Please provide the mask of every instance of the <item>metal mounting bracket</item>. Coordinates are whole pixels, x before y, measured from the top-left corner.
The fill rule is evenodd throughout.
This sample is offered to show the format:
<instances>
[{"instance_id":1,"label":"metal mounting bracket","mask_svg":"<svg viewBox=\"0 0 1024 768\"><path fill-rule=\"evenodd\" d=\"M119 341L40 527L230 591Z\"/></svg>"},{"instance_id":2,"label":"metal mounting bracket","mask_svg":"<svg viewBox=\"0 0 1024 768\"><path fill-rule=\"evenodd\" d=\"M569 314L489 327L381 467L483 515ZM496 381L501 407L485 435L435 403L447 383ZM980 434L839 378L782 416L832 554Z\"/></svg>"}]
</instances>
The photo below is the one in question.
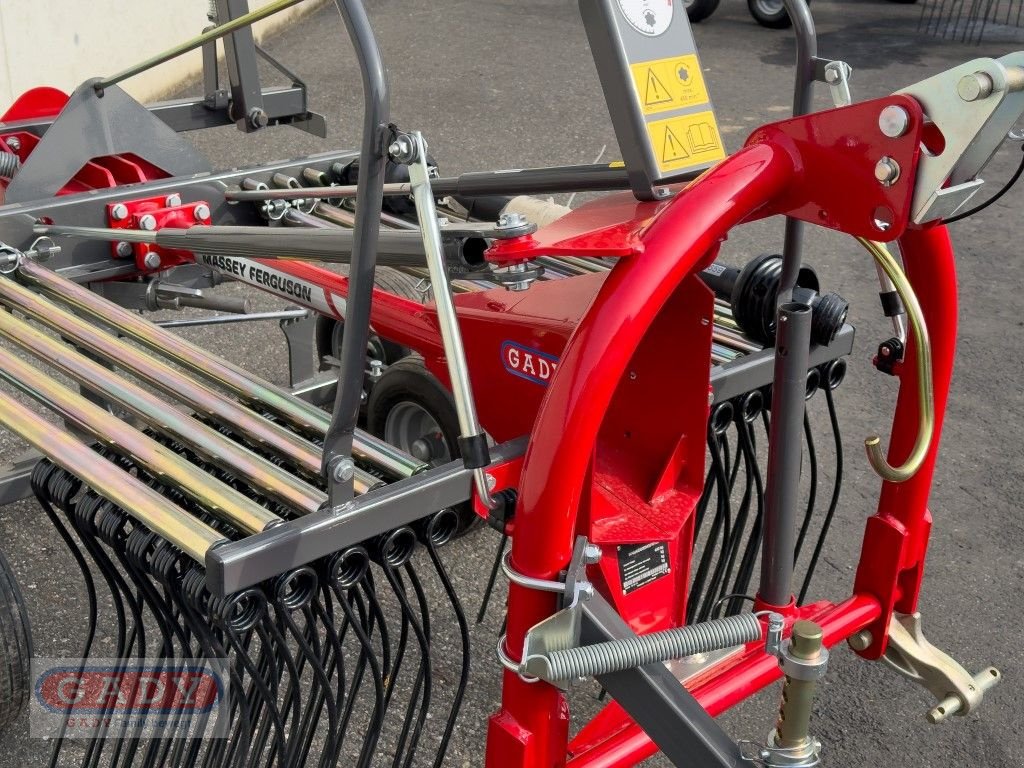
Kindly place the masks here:
<instances>
[{"instance_id":1,"label":"metal mounting bracket","mask_svg":"<svg viewBox=\"0 0 1024 768\"><path fill-rule=\"evenodd\" d=\"M833 103L836 107L849 106L853 102L850 86L850 81L853 71L851 66L843 61L823 59L819 57L814 57L815 79L828 85Z\"/></svg>"},{"instance_id":2,"label":"metal mounting bracket","mask_svg":"<svg viewBox=\"0 0 1024 768\"><path fill-rule=\"evenodd\" d=\"M888 631L888 646L882 660L902 675L920 684L931 692L940 703L928 711L927 718L933 724L940 722L953 715L967 715L980 705L985 691L1001 681L1001 674L995 667L989 667L972 676L957 662L947 654L935 647L924 637L920 613L894 615L890 621Z\"/></svg>"},{"instance_id":3,"label":"metal mounting bracket","mask_svg":"<svg viewBox=\"0 0 1024 768\"><path fill-rule=\"evenodd\" d=\"M912 208L912 220L918 224L951 216L975 194L983 183L978 176L1024 111L1024 51L998 59L982 58L971 61L897 92L915 98L921 105L926 115L941 133L944 146L927 146L921 156Z\"/></svg>"},{"instance_id":4,"label":"metal mounting bracket","mask_svg":"<svg viewBox=\"0 0 1024 768\"><path fill-rule=\"evenodd\" d=\"M600 562L601 550L595 545L591 545L585 536L576 537L572 556L563 581L550 581L524 576L513 569L509 561L510 551L502 558L502 570L509 581L523 587L562 594L562 609L529 630L524 641L522 661L518 664L505 656L505 636L501 637L498 645L499 659L503 665L518 673L525 679L533 681L538 678L527 672L528 661L533 657L546 658L550 652L579 646L581 627L580 605L594 595L593 585L586 579L586 566ZM568 681L556 681L552 684L564 689L568 687Z\"/></svg>"}]
</instances>

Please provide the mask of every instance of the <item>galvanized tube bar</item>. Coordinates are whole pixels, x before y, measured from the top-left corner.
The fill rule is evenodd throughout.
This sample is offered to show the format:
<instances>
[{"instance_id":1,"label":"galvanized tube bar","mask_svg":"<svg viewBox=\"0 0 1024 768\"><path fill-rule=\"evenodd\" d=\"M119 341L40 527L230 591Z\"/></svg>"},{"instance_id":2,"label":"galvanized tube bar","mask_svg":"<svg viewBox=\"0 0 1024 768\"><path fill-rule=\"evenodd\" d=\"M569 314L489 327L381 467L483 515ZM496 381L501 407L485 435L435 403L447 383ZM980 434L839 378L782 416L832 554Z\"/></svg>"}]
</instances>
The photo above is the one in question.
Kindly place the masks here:
<instances>
[{"instance_id":1,"label":"galvanized tube bar","mask_svg":"<svg viewBox=\"0 0 1024 768\"><path fill-rule=\"evenodd\" d=\"M150 356L10 280L0 280L0 302L20 311L112 364L130 372L158 390L243 435L254 442L292 461L308 473L318 474L320 455L316 446L280 425L258 416L243 406L187 377L169 365Z\"/></svg>"},{"instance_id":2,"label":"galvanized tube bar","mask_svg":"<svg viewBox=\"0 0 1024 768\"><path fill-rule=\"evenodd\" d=\"M807 304L787 303L780 308L777 331L766 486L760 586L758 596L761 601L771 606L787 606L793 598L792 589L803 440L802 436L812 319L812 310Z\"/></svg>"},{"instance_id":3,"label":"galvanized tube bar","mask_svg":"<svg viewBox=\"0 0 1024 768\"><path fill-rule=\"evenodd\" d=\"M316 406L296 398L284 389L262 380L237 366L198 347L178 335L154 325L141 317L100 297L86 288L63 278L53 271L24 259L19 269L19 275L30 283L44 290L51 299L73 308L76 312L117 328L118 332L249 403L255 403L303 432L324 436L330 423L330 416ZM396 478L407 477L423 470L425 465L402 451L363 431L357 429L353 452L356 457Z\"/></svg>"},{"instance_id":4,"label":"galvanized tube bar","mask_svg":"<svg viewBox=\"0 0 1024 768\"><path fill-rule=\"evenodd\" d=\"M212 476L177 453L167 448L99 406L57 382L47 374L31 365L4 348L0 348L0 376L23 392L57 413L104 446L123 456L130 458L163 483L179 490L208 511L246 534L256 533L275 523L281 523L281 518Z\"/></svg>"},{"instance_id":5,"label":"galvanized tube bar","mask_svg":"<svg viewBox=\"0 0 1024 768\"><path fill-rule=\"evenodd\" d=\"M204 563L207 555L217 544L225 540L224 536L101 456L82 443L6 393L0 391L0 423L57 465L80 478L101 496L115 504L155 533L161 536L199 563Z\"/></svg>"},{"instance_id":6,"label":"galvanized tube bar","mask_svg":"<svg viewBox=\"0 0 1024 768\"><path fill-rule=\"evenodd\" d=\"M153 394L8 312L0 312L0 335L101 397L107 402L121 407L154 429L186 445L203 459L245 480L251 487L300 513L314 513L326 500L326 494L301 480L293 474L245 448L214 429L178 410L159 397Z\"/></svg>"}]
</instances>

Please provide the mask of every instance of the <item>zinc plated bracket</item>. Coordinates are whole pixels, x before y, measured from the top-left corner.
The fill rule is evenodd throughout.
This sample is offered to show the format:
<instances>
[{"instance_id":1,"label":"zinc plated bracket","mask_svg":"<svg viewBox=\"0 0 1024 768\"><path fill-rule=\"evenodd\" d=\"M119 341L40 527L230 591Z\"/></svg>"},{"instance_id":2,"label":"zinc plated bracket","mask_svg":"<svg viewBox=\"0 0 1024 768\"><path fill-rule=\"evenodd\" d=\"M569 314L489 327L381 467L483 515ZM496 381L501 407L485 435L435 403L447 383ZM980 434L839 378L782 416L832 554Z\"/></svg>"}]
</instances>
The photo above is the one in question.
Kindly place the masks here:
<instances>
[{"instance_id":1,"label":"zinc plated bracket","mask_svg":"<svg viewBox=\"0 0 1024 768\"><path fill-rule=\"evenodd\" d=\"M918 224L950 217L963 207L985 182L977 178L1024 111L1024 51L997 59L978 58L897 92L915 98L921 105L926 115L941 133L944 144L941 150L925 147L920 159L912 208L912 220Z\"/></svg>"},{"instance_id":2,"label":"zinc plated bracket","mask_svg":"<svg viewBox=\"0 0 1024 768\"><path fill-rule=\"evenodd\" d=\"M499 661L507 668L517 673L524 679L532 682L541 678L529 672L531 658L546 658L550 652L579 646L581 631L581 604L594 596L593 586L586 578L586 566L600 562L601 548L589 543L585 536L579 535L575 541L572 556L563 581L555 581L531 578L519 573L512 568L510 561L511 552L507 552L502 559L502 570L509 581L525 588L561 594L561 610L530 628L524 640L522 661L517 663L509 658L505 652L505 636L500 637L498 648ZM568 681L559 681L551 683L564 690L568 688Z\"/></svg>"},{"instance_id":3,"label":"zinc plated bracket","mask_svg":"<svg viewBox=\"0 0 1024 768\"><path fill-rule=\"evenodd\" d=\"M951 657L930 643L924 636L920 613L894 615L889 621L887 650L882 660L900 674L920 684L932 693L940 702L927 713L927 720L934 725L953 715L966 716L981 704L985 691L996 685L1001 679L1001 673L994 667L988 667L973 676Z\"/></svg>"},{"instance_id":4,"label":"zinc plated bracket","mask_svg":"<svg viewBox=\"0 0 1024 768\"><path fill-rule=\"evenodd\" d=\"M814 57L814 79L828 85L833 103L837 107L848 106L852 104L852 95L850 87L850 81L853 71L851 66L845 62Z\"/></svg>"}]
</instances>

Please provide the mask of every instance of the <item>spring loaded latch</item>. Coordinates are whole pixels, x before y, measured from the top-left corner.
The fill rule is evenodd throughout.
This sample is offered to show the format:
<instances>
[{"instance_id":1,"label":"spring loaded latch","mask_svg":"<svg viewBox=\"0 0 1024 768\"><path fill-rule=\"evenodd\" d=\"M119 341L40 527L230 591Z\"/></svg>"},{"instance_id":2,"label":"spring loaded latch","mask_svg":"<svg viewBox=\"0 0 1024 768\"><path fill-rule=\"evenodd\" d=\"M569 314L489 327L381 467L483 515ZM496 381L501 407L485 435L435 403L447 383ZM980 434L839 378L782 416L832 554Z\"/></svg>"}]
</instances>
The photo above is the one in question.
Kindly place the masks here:
<instances>
[{"instance_id":1,"label":"spring loaded latch","mask_svg":"<svg viewBox=\"0 0 1024 768\"><path fill-rule=\"evenodd\" d=\"M768 617L768 637L765 651L777 656L785 677L781 703L775 728L769 733L766 745L761 746L748 742L740 742L744 760L766 768L816 768L821 765L821 742L811 736L809 727L813 700L819 682L827 671L829 654L823 643L823 632L818 624L803 620L794 622L790 639L780 642L782 618L775 614Z\"/></svg>"}]
</instances>

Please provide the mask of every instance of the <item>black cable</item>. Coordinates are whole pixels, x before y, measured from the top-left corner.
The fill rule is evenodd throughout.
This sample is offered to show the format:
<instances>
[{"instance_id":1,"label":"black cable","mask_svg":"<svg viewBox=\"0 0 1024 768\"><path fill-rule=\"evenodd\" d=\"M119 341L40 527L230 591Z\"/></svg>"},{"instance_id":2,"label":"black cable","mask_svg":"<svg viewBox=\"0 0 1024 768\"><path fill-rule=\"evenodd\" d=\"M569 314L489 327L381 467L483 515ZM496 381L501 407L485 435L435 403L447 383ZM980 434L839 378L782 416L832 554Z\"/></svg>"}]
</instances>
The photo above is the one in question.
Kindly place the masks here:
<instances>
[{"instance_id":1,"label":"black cable","mask_svg":"<svg viewBox=\"0 0 1024 768\"><path fill-rule=\"evenodd\" d=\"M1000 191L983 203L965 212L944 220L944 225L955 223L974 215L989 207L1000 199L1014 186L1024 173L1024 144L1022 144L1022 157L1017 169L1013 175Z\"/></svg>"}]
</instances>

